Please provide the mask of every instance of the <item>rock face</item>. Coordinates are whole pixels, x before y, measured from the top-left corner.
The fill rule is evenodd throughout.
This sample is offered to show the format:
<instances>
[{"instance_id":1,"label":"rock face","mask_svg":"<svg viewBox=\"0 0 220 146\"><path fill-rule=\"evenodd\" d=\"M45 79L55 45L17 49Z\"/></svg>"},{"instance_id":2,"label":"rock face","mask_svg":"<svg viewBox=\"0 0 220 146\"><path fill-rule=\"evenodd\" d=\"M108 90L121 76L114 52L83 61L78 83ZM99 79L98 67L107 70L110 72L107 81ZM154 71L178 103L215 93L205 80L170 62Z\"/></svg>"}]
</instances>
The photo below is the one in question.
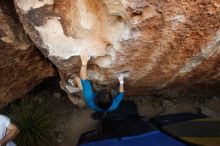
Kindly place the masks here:
<instances>
[{"instance_id":1,"label":"rock face","mask_svg":"<svg viewBox=\"0 0 220 146\"><path fill-rule=\"evenodd\" d=\"M67 87L67 82L72 80L74 76L79 75L80 60L78 55L83 48L87 48L93 57L89 64L89 79L93 81L93 86L96 90L107 87L117 89L117 81L116 74L122 71L129 71L129 76L126 81L126 92L128 96L137 95L154 95L175 96L204 95L204 93L215 94L217 93L220 81L220 12L220 0L198 0L194 1L186 0L85 0L15 0L15 5L25 30L29 35L32 40L49 59L57 66L62 80L61 84L65 91L71 96L70 91ZM74 102L78 104L76 99Z\"/></svg>"},{"instance_id":2,"label":"rock face","mask_svg":"<svg viewBox=\"0 0 220 146\"><path fill-rule=\"evenodd\" d=\"M25 33L16 13L12 0L1 0L0 3L0 107L4 106L9 102L15 99L20 98L23 96L44 79L50 76L54 75L54 70L49 62L45 58L42 54L31 42L28 37Z\"/></svg>"}]
</instances>

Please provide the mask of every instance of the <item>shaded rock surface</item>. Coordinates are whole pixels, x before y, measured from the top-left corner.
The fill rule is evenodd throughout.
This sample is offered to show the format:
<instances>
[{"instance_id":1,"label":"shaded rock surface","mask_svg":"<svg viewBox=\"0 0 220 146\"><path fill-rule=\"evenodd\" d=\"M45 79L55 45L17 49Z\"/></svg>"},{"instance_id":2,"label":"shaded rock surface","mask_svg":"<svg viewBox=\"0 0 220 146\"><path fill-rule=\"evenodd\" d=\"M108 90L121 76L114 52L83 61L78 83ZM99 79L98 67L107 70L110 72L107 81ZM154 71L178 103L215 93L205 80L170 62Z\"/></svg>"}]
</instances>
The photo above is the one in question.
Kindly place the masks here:
<instances>
[{"instance_id":1,"label":"shaded rock surface","mask_svg":"<svg viewBox=\"0 0 220 146\"><path fill-rule=\"evenodd\" d=\"M198 0L194 1L186 0L102 0L46 0L42 1L36 0L15 0L15 5L25 30L32 40L44 54L55 64L59 71L62 80L61 84L64 90L72 97L72 95L67 87L67 82L71 80L79 74L80 60L78 56L83 47L89 49L89 53L93 56L89 64L88 76L96 90L108 87L117 90L117 82L116 73L123 71L129 71L129 76L126 81L126 92L128 96L137 95L187 96L201 96L217 94L220 81L220 21L220 4L219 0ZM77 98L74 103L79 104Z\"/></svg>"},{"instance_id":2,"label":"shaded rock surface","mask_svg":"<svg viewBox=\"0 0 220 146\"><path fill-rule=\"evenodd\" d=\"M33 44L25 33L17 15L15 10L14 5L12 0L1 0L0 3L0 107L5 105L9 102L15 99L23 97L23 96L46 78L55 75L54 69L52 68L51 64Z\"/></svg>"}]
</instances>

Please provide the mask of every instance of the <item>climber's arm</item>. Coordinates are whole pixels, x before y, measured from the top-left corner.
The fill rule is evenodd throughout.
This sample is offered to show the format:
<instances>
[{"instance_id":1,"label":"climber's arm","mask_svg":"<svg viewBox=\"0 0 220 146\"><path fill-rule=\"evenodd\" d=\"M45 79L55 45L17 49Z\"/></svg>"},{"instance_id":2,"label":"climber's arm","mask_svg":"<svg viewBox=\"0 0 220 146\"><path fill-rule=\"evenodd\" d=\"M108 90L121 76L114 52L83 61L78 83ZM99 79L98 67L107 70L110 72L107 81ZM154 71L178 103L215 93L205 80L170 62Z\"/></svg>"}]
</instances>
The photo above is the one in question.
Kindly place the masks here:
<instances>
[{"instance_id":1,"label":"climber's arm","mask_svg":"<svg viewBox=\"0 0 220 146\"><path fill-rule=\"evenodd\" d=\"M87 76L87 64L82 64L80 71L80 77L82 80L86 80Z\"/></svg>"},{"instance_id":2,"label":"climber's arm","mask_svg":"<svg viewBox=\"0 0 220 146\"><path fill-rule=\"evenodd\" d=\"M120 84L119 88L119 92L115 98L114 97L113 103L109 109L108 110L108 111L112 111L116 109L118 107L124 96L124 74L122 73L118 75L118 79Z\"/></svg>"},{"instance_id":3,"label":"climber's arm","mask_svg":"<svg viewBox=\"0 0 220 146\"><path fill-rule=\"evenodd\" d=\"M83 88L83 92L84 98L86 102L88 107L96 111L96 107L94 101L95 95L92 90L91 84L90 84L89 80L81 80L81 83Z\"/></svg>"},{"instance_id":4,"label":"climber's arm","mask_svg":"<svg viewBox=\"0 0 220 146\"><path fill-rule=\"evenodd\" d=\"M124 93L124 84L122 83L120 83L119 90L120 93Z\"/></svg>"},{"instance_id":5,"label":"climber's arm","mask_svg":"<svg viewBox=\"0 0 220 146\"><path fill-rule=\"evenodd\" d=\"M124 93L124 79L125 75L122 73L118 75L118 80L120 84L119 88L119 92L122 93Z\"/></svg>"},{"instance_id":6,"label":"climber's arm","mask_svg":"<svg viewBox=\"0 0 220 146\"><path fill-rule=\"evenodd\" d=\"M82 64L80 71L80 77L82 80L86 80L87 78L87 64L90 58L89 54L88 56L88 52L86 49L82 51L80 55L81 60Z\"/></svg>"},{"instance_id":7,"label":"climber's arm","mask_svg":"<svg viewBox=\"0 0 220 146\"><path fill-rule=\"evenodd\" d=\"M97 108L94 102L95 95L92 90L91 84L90 83L88 79L87 81L87 64L90 58L90 57L87 50L85 49L81 52L80 56L82 64L80 72L81 83L82 87L85 100L89 108L94 109L92 110L97 111L101 110Z\"/></svg>"}]
</instances>

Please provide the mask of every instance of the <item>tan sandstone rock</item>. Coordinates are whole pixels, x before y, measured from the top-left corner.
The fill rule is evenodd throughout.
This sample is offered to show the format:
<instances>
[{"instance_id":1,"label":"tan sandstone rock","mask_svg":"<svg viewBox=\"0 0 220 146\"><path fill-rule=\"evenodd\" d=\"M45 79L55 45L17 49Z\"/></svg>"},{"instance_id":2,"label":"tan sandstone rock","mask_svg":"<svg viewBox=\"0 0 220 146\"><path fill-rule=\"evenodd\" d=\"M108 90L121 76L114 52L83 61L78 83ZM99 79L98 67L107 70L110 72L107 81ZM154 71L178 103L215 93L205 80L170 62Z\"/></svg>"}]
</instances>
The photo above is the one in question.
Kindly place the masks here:
<instances>
[{"instance_id":1,"label":"tan sandstone rock","mask_svg":"<svg viewBox=\"0 0 220 146\"><path fill-rule=\"evenodd\" d=\"M2 0L0 3L0 107L4 106L9 102L22 97L31 90L42 81L46 78L54 75L54 70L51 65L48 61L42 54L32 43L24 32L23 28L16 13L13 2L12 0Z\"/></svg>"},{"instance_id":2,"label":"tan sandstone rock","mask_svg":"<svg viewBox=\"0 0 220 146\"><path fill-rule=\"evenodd\" d=\"M39 48L56 66L60 72L62 79L61 85L71 98L70 92L67 87L68 80L72 80L74 76L79 75L80 60L78 55L83 48L87 48L93 57L89 64L89 78L93 83L93 87L97 90L107 87L117 89L117 81L116 74L122 71L129 71L129 76L126 81L126 93L128 96L137 95L153 95L176 96L203 95L206 93L215 94L217 93L220 81L220 12L220 1L218 0L146 0L45 0L41 1L37 0L15 0L15 5L25 30L32 40ZM76 99L74 103L79 104Z\"/></svg>"}]
</instances>

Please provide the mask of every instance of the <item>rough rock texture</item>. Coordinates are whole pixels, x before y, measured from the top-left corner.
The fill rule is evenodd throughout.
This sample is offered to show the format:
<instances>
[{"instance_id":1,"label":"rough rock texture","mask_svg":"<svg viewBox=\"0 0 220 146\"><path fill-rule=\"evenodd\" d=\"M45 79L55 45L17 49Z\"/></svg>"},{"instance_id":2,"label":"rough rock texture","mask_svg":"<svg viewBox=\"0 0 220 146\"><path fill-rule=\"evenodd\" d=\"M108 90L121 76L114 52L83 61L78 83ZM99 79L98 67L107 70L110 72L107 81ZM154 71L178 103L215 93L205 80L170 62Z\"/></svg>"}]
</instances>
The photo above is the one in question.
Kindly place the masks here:
<instances>
[{"instance_id":1,"label":"rough rock texture","mask_svg":"<svg viewBox=\"0 0 220 146\"><path fill-rule=\"evenodd\" d=\"M74 76L79 74L80 61L78 56L81 49L87 48L93 57L89 66L89 77L93 82L95 89L103 88L107 86L116 89L117 85L116 73L123 71L129 71L129 76L126 82L126 92L128 96L137 95L147 95L151 94L155 95L174 96L203 95L207 93L210 95L217 93L220 81L220 21L220 0L113 0L15 0L15 5L25 30L29 35L32 40L49 59L56 65L59 70L62 80L61 85L71 97L70 91L67 87L67 80L71 81ZM78 104L76 99L75 103Z\"/></svg>"},{"instance_id":2,"label":"rough rock texture","mask_svg":"<svg viewBox=\"0 0 220 146\"><path fill-rule=\"evenodd\" d=\"M0 3L0 107L15 99L20 98L23 96L44 79L50 76L54 75L54 70L49 62L45 58L42 54L31 42L28 37L25 33L16 13L12 0L1 0Z\"/></svg>"}]
</instances>

